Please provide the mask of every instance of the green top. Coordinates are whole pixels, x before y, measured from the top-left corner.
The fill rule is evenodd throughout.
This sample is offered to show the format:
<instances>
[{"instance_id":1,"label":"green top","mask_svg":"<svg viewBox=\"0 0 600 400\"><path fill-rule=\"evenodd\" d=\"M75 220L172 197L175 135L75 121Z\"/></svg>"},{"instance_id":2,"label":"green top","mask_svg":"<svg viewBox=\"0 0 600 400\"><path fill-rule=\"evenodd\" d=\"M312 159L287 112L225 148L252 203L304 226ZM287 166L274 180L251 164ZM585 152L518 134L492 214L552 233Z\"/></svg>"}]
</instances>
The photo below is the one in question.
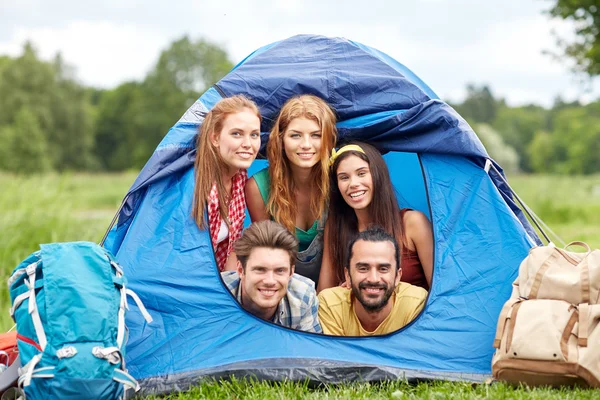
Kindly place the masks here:
<instances>
[{"instance_id":1,"label":"green top","mask_svg":"<svg viewBox=\"0 0 600 400\"><path fill-rule=\"evenodd\" d=\"M314 239L318 232L317 227L319 223L316 219L312 226L306 231L295 226L296 236L299 242L299 251L303 251L308 248ZM267 204L270 192L270 178L268 172L268 168L266 168L253 175L253 176L260 192L264 203Z\"/></svg>"}]
</instances>

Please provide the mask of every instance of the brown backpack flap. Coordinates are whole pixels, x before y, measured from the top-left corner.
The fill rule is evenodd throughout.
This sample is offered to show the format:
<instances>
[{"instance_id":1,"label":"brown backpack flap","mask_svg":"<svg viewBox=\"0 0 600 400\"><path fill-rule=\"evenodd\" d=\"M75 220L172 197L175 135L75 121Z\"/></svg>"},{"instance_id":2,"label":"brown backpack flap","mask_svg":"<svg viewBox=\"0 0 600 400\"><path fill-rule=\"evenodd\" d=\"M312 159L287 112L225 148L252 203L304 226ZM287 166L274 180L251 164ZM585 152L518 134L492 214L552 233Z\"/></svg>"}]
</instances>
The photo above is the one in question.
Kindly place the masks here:
<instances>
[{"instance_id":1,"label":"brown backpack flap","mask_svg":"<svg viewBox=\"0 0 600 400\"><path fill-rule=\"evenodd\" d=\"M565 386L572 387L576 386L585 387L600 387L600 383L594 375L587 370L576 363L572 363L549 361L542 361L511 359L507 359L496 362L493 366L492 369L493 376L498 380L516 386L521 384L525 384L530 387L543 386L560 387Z\"/></svg>"}]
</instances>

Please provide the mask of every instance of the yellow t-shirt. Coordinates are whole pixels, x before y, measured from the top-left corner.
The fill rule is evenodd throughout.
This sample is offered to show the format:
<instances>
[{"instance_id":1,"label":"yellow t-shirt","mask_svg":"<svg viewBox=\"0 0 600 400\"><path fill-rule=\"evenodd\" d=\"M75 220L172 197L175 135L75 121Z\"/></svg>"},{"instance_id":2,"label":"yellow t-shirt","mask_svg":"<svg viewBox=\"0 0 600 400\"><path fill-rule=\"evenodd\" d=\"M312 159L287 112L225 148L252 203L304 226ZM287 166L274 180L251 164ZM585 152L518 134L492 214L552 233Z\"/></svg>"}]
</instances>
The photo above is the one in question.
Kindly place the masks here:
<instances>
[{"instance_id":1,"label":"yellow t-shirt","mask_svg":"<svg viewBox=\"0 0 600 400\"><path fill-rule=\"evenodd\" d=\"M381 335L393 332L403 327L414 319L424 306L427 295L427 290L401 281L389 300L394 302L392 310L375 331L371 332L365 330L358 319L354 309L352 291L343 287L336 287L324 290L318 295L319 301L319 307L318 314L321 325L325 334L343 336L360 336Z\"/></svg>"}]
</instances>

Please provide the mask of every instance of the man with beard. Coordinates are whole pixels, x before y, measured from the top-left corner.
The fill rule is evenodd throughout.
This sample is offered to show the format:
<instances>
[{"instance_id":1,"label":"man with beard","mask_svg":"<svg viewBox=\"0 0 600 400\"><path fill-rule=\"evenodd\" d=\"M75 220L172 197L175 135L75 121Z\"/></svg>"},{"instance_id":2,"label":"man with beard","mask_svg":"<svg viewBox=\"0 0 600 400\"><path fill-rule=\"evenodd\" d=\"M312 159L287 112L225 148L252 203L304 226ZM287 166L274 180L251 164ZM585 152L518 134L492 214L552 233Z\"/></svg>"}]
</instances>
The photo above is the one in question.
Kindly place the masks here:
<instances>
[{"instance_id":1,"label":"man with beard","mask_svg":"<svg viewBox=\"0 0 600 400\"><path fill-rule=\"evenodd\" d=\"M382 335L398 330L414 319L424 307L427 291L422 288L400 281L401 273L398 242L393 237L377 226L358 233L349 246L349 259L345 267L346 281L351 285L351 290L341 287L326 289L319 294L319 317L324 333L332 335L347 336L359 336Z\"/></svg>"}]
</instances>

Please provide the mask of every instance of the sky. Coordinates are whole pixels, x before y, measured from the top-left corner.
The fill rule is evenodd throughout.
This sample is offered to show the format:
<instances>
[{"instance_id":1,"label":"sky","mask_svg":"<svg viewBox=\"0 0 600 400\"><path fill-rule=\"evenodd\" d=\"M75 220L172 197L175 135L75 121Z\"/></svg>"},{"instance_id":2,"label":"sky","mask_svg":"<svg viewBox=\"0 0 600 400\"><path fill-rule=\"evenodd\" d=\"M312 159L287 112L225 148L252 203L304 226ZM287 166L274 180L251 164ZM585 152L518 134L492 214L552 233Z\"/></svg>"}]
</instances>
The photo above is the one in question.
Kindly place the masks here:
<instances>
[{"instance_id":1,"label":"sky","mask_svg":"<svg viewBox=\"0 0 600 400\"><path fill-rule=\"evenodd\" d=\"M0 54L19 55L26 40L31 40L42 58L51 59L58 51L75 70L78 80L87 85L111 89L128 80L142 80L157 60L161 51L183 35L209 40L225 48L234 64L261 46L298 34L316 34L346 38L371 46L388 54L411 69L443 99L453 102L463 101L467 83L488 84L496 97L503 97L512 106L534 103L550 107L558 94L565 100L591 101L600 97L600 91L593 82L585 84L571 72L567 63L557 61L542 52L557 52L552 30L571 38L572 27L568 23L552 20L543 12L552 6L552 0L345 0L176 0L172 1L106 0L95 2L68 0L0 0Z\"/></svg>"}]
</instances>

